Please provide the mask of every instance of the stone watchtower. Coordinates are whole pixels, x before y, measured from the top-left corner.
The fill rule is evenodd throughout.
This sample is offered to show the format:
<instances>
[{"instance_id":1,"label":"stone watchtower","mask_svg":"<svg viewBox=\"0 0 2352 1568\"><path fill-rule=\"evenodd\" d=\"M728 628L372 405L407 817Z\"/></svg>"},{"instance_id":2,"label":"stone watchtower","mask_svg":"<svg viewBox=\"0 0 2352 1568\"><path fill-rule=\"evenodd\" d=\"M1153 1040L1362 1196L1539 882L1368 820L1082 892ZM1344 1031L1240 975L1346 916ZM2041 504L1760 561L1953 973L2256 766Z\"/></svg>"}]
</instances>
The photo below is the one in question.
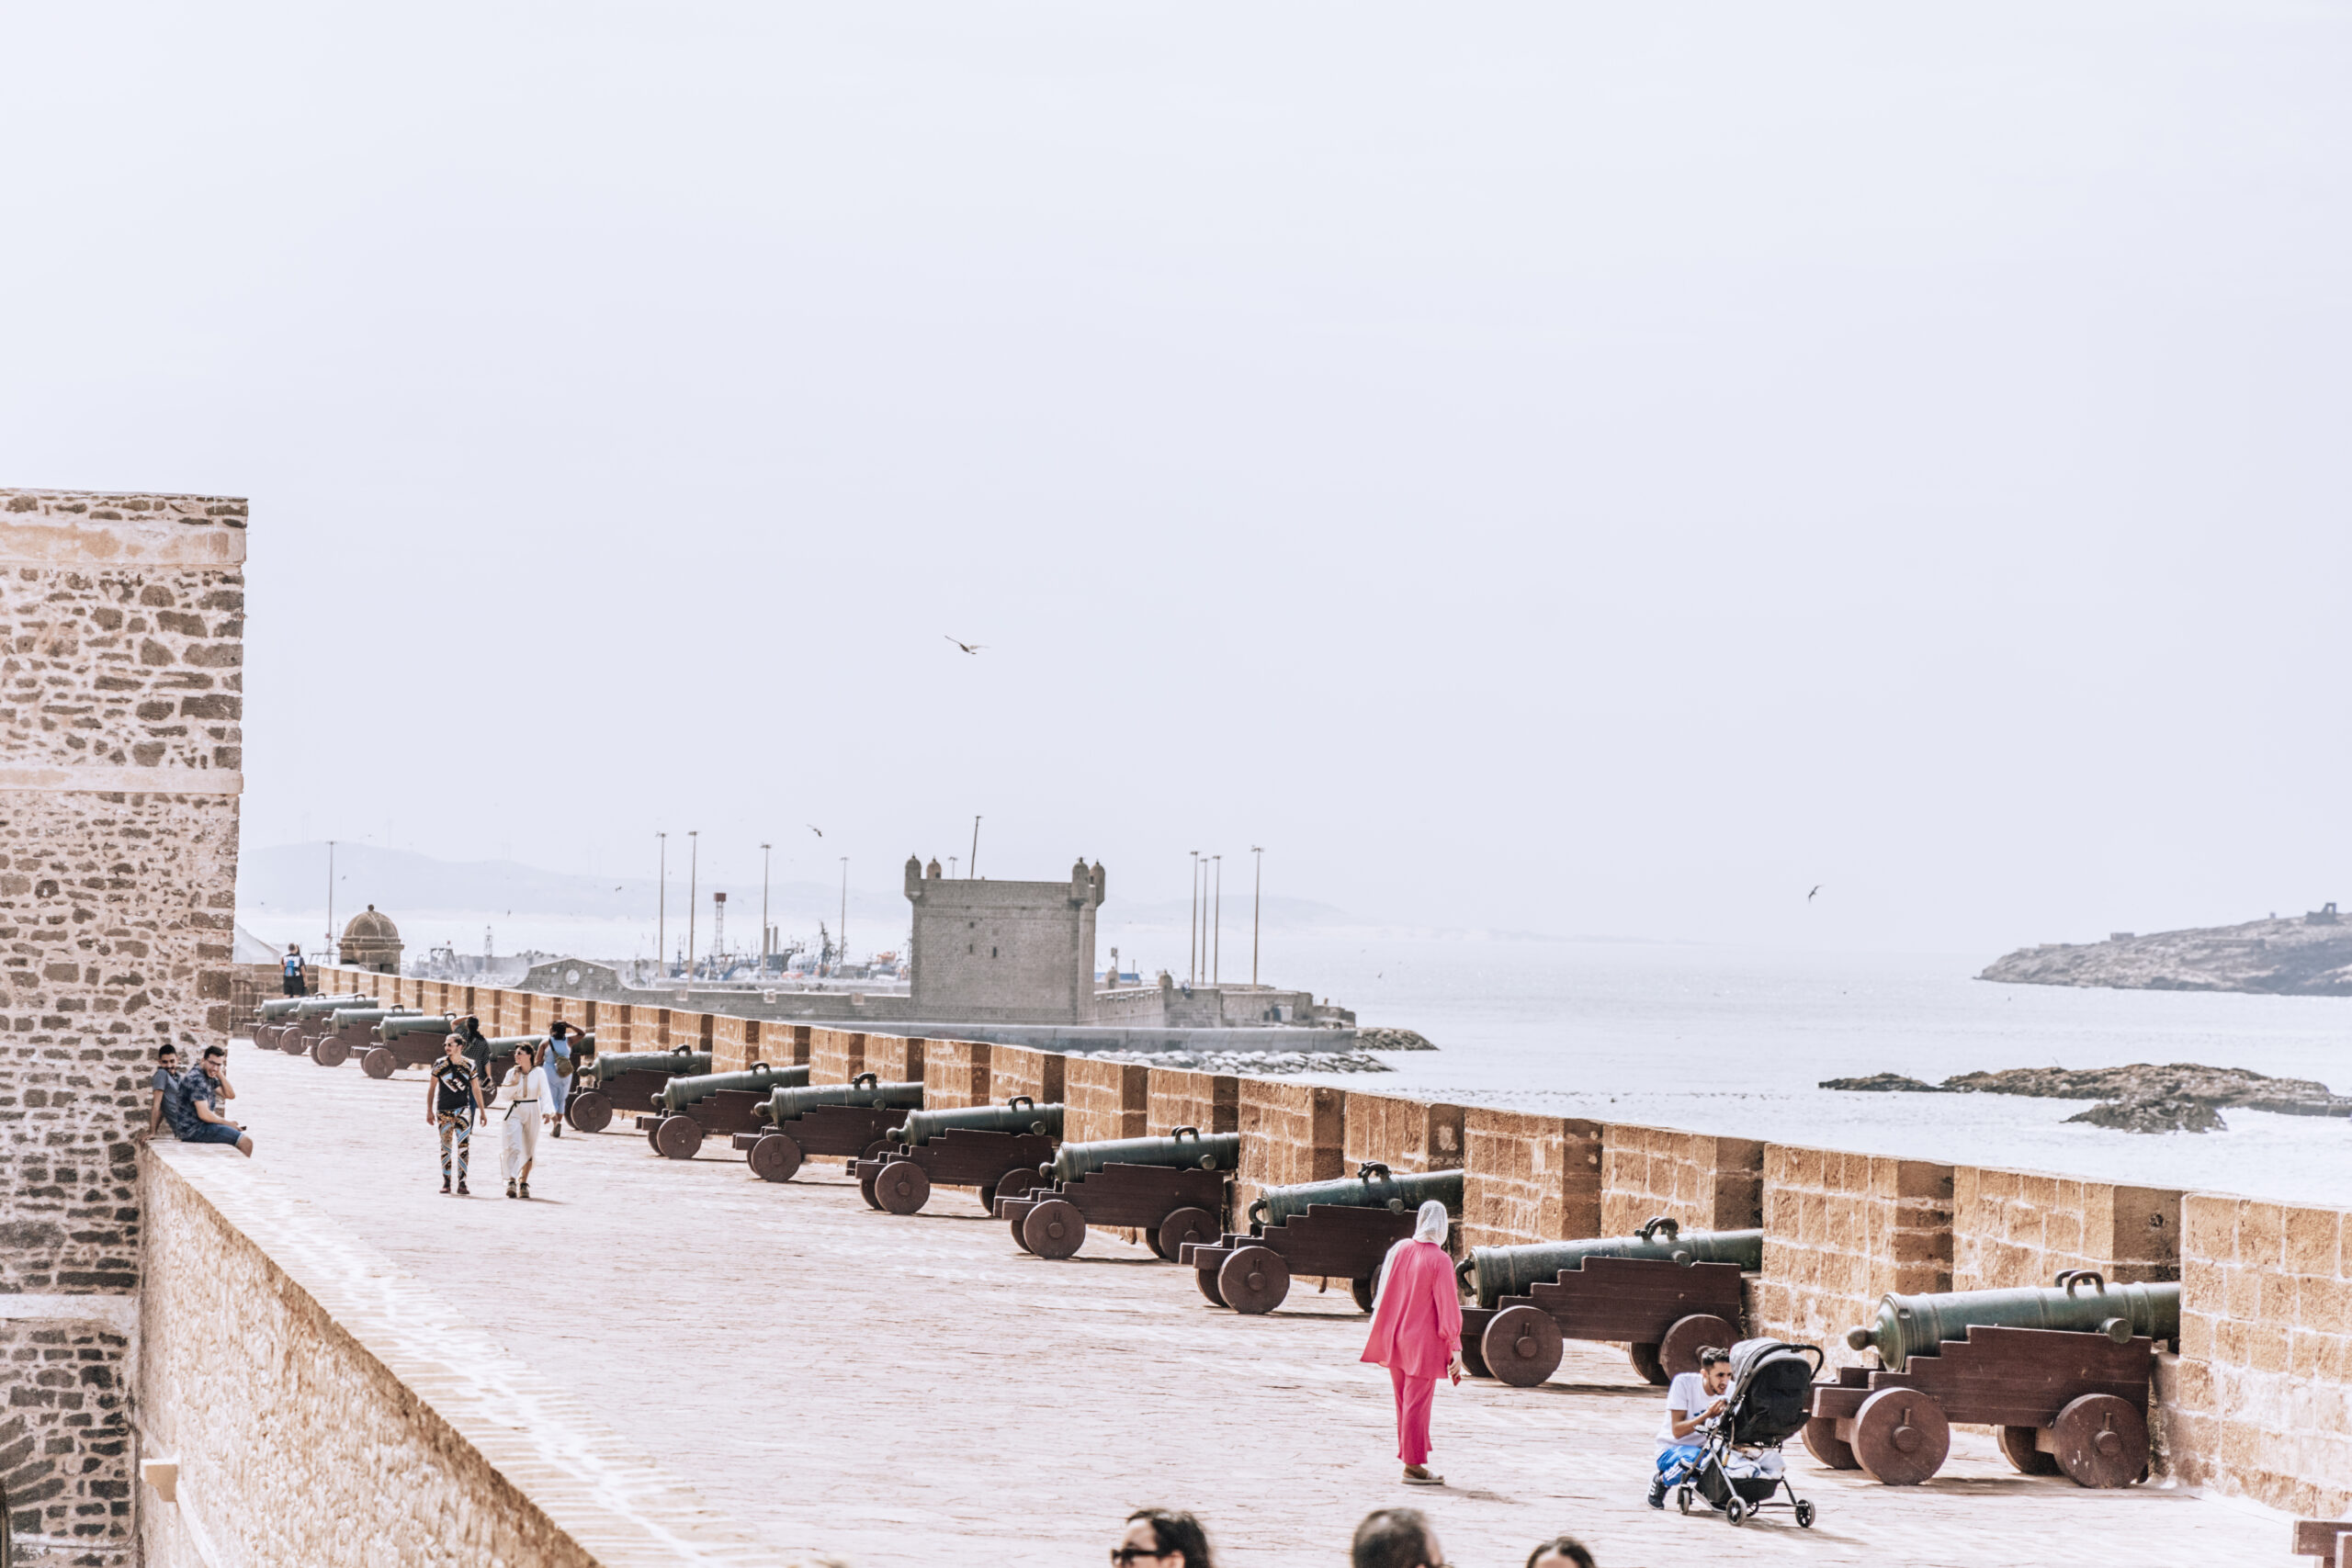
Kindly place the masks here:
<instances>
[{"instance_id":1,"label":"stone watchtower","mask_svg":"<svg viewBox=\"0 0 2352 1568\"><path fill-rule=\"evenodd\" d=\"M1023 882L944 878L936 859L928 864L911 855L905 866L905 892L912 907L911 1003L916 1019L940 1022L1074 1024L1091 1021L1093 1008L1096 912L1106 894L1103 867L1077 861L1067 882Z\"/></svg>"},{"instance_id":2,"label":"stone watchtower","mask_svg":"<svg viewBox=\"0 0 2352 1568\"><path fill-rule=\"evenodd\" d=\"M390 975L400 975L403 946L395 924L371 904L348 922L340 940L340 962L345 965Z\"/></svg>"},{"instance_id":3,"label":"stone watchtower","mask_svg":"<svg viewBox=\"0 0 2352 1568\"><path fill-rule=\"evenodd\" d=\"M134 1413L128 1396L143 1224L134 1134L143 1127L156 1047L175 1045L187 1064L227 1038L242 765L242 651L247 504L229 498L0 489L0 615L6 622L0 687L0 935L10 1005L0 1023L0 1078L10 1108L0 1124L0 1190L7 1194L0 1265L0 1530L14 1529L13 1560L128 1567L134 1560Z\"/></svg>"}]
</instances>

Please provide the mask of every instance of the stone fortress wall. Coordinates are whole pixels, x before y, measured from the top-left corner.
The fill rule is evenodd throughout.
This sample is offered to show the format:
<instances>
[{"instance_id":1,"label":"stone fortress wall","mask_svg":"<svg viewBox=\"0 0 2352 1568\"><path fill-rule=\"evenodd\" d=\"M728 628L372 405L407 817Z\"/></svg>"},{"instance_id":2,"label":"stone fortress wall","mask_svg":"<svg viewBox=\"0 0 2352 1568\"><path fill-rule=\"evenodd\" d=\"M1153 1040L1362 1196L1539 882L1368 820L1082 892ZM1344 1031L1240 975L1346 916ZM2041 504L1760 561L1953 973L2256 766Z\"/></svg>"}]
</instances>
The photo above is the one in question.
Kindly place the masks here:
<instances>
[{"instance_id":1,"label":"stone fortress wall","mask_svg":"<svg viewBox=\"0 0 2352 1568\"><path fill-rule=\"evenodd\" d=\"M1266 1186L1338 1177L1372 1159L1401 1171L1464 1169L1464 1246L1621 1234L1662 1213L1692 1228L1763 1228L1765 1262L1749 1299L1750 1332L1821 1344L1836 1365L1860 1360L1841 1339L1888 1292L2048 1284L2060 1269L2091 1268L2116 1280L2177 1280L2183 1284L2182 1343L2160 1358L2152 1421L2158 1472L2305 1515L2339 1515L2352 1506L2352 1231L2343 1212L1637 1126L1459 1106L1283 1079L1175 1071L1000 1044L769 1025L775 1039L717 1051L716 1069L808 1061L820 1083L918 1059L933 1105L996 1103L1016 1093L1068 1102L1071 1138L1162 1134L1182 1123L1242 1134L1238 1213ZM436 1011L458 1008L517 1017L531 1002L487 989L329 969L317 982ZM599 1049L658 1049L665 1041L712 1038L714 1024L666 1010L659 1023L572 1001L568 1017L598 1029Z\"/></svg>"},{"instance_id":2,"label":"stone fortress wall","mask_svg":"<svg viewBox=\"0 0 2352 1568\"><path fill-rule=\"evenodd\" d=\"M242 758L243 569L247 506L236 498L0 489L0 719L8 749L0 771L0 944L6 1057L0 1088L0 1489L17 1561L128 1565L136 1556L138 1417L131 1378L144 1218L134 1132L144 1123L154 1049L175 1043L187 1058L226 1040Z\"/></svg>"}]
</instances>

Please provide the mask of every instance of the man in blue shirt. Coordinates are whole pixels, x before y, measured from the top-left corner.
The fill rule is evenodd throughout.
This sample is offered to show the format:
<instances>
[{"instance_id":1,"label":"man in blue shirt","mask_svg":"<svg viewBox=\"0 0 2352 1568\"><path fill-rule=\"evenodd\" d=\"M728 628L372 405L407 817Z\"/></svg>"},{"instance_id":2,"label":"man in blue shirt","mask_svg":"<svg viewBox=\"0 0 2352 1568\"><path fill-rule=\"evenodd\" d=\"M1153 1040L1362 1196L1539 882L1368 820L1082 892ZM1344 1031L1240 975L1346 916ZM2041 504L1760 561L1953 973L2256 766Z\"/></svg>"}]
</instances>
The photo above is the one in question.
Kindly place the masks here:
<instances>
[{"instance_id":1,"label":"man in blue shirt","mask_svg":"<svg viewBox=\"0 0 2352 1568\"><path fill-rule=\"evenodd\" d=\"M232 1145L250 1158L254 1145L251 1136L220 1111L220 1106L236 1095L226 1077L226 1051L221 1046L207 1046L198 1066L183 1078L181 1113L175 1121L175 1129L183 1142Z\"/></svg>"},{"instance_id":2,"label":"man in blue shirt","mask_svg":"<svg viewBox=\"0 0 2352 1568\"><path fill-rule=\"evenodd\" d=\"M145 1134L151 1140L168 1118L176 1134L177 1124L183 1114L180 1065L176 1047L166 1043L158 1049L156 1060L157 1064L151 1079L151 1113Z\"/></svg>"},{"instance_id":3,"label":"man in blue shirt","mask_svg":"<svg viewBox=\"0 0 2352 1568\"><path fill-rule=\"evenodd\" d=\"M281 961L283 994L289 997L300 997L307 994L304 963L298 944L289 944L287 953Z\"/></svg>"}]
</instances>

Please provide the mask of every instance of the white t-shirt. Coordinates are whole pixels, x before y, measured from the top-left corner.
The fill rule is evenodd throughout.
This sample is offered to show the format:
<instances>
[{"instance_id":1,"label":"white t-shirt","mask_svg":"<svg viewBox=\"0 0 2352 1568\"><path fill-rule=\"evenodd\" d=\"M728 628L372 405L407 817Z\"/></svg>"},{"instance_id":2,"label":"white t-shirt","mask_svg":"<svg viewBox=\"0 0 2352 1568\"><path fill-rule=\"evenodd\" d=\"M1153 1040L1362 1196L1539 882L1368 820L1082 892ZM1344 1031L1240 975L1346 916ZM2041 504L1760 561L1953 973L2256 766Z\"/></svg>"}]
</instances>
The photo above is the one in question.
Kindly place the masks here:
<instances>
[{"instance_id":1,"label":"white t-shirt","mask_svg":"<svg viewBox=\"0 0 2352 1568\"><path fill-rule=\"evenodd\" d=\"M1679 1438L1674 1433L1674 1412L1679 1410L1686 1419L1708 1409L1718 1396L1707 1393L1703 1376L1696 1371L1676 1374L1671 1381L1667 1397L1668 1414L1657 1434L1657 1447L1660 1453L1672 1447L1693 1445L1700 1439L1696 1430Z\"/></svg>"}]
</instances>

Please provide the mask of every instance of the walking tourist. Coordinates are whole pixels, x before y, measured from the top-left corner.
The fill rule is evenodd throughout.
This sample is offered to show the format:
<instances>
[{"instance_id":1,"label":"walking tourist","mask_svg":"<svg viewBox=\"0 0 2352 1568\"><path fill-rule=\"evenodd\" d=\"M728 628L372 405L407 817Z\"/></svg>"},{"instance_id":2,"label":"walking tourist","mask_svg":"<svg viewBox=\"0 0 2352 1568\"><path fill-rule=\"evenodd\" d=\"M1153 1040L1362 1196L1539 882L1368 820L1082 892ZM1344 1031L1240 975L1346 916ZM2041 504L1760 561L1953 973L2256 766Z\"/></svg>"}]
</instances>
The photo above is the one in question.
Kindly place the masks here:
<instances>
[{"instance_id":1,"label":"walking tourist","mask_svg":"<svg viewBox=\"0 0 2352 1568\"><path fill-rule=\"evenodd\" d=\"M303 960L298 944L289 944L287 953L281 962L283 995L290 997L299 997L306 994L306 983Z\"/></svg>"},{"instance_id":2,"label":"walking tourist","mask_svg":"<svg viewBox=\"0 0 2352 1568\"><path fill-rule=\"evenodd\" d=\"M507 1198L530 1198L529 1180L541 1129L540 1113L548 1080L546 1070L537 1064L535 1047L526 1043L516 1048L510 1070L502 1087L503 1117L500 1122L501 1165Z\"/></svg>"},{"instance_id":3,"label":"walking tourist","mask_svg":"<svg viewBox=\"0 0 2352 1568\"><path fill-rule=\"evenodd\" d=\"M469 1138L476 1118L483 1109L482 1082L458 1035L445 1037L445 1057L434 1066L427 1082L427 1122L438 1126L443 1194L451 1192L453 1146L456 1196L470 1196L467 1180Z\"/></svg>"},{"instance_id":4,"label":"walking tourist","mask_svg":"<svg viewBox=\"0 0 2352 1568\"><path fill-rule=\"evenodd\" d=\"M1414 1508L1380 1509L1367 1516L1356 1529L1351 1546L1351 1568L1447 1568L1439 1541L1425 1515Z\"/></svg>"},{"instance_id":5,"label":"walking tourist","mask_svg":"<svg viewBox=\"0 0 2352 1568\"><path fill-rule=\"evenodd\" d=\"M1450 1223L1444 1203L1431 1199L1418 1211L1413 1236L1394 1245L1382 1263L1370 1335L1360 1359L1389 1368L1395 1395L1399 1452L1406 1484L1440 1485L1444 1478L1429 1471L1430 1409L1436 1380L1442 1373L1458 1385L1464 1371L1459 1351L1462 1325L1458 1281L1444 1243Z\"/></svg>"},{"instance_id":6,"label":"walking tourist","mask_svg":"<svg viewBox=\"0 0 2352 1568\"><path fill-rule=\"evenodd\" d=\"M1204 1528L1193 1514L1152 1508L1138 1510L1128 1517L1128 1528L1119 1546L1111 1550L1111 1561L1118 1568L1131 1568L1141 1562L1155 1568L1214 1568L1212 1556Z\"/></svg>"},{"instance_id":7,"label":"walking tourist","mask_svg":"<svg viewBox=\"0 0 2352 1568\"><path fill-rule=\"evenodd\" d=\"M1701 1455L1702 1446L1692 1438L1724 1411L1731 1368L1728 1351L1710 1345L1698 1350L1700 1371L1678 1373L1669 1382L1667 1416L1657 1435L1657 1461L1646 1500L1651 1507L1663 1509L1668 1489L1683 1479Z\"/></svg>"},{"instance_id":8,"label":"walking tourist","mask_svg":"<svg viewBox=\"0 0 2352 1568\"><path fill-rule=\"evenodd\" d=\"M1589 1551L1574 1538L1563 1535L1536 1546L1527 1561L1526 1568L1597 1568Z\"/></svg>"},{"instance_id":9,"label":"walking tourist","mask_svg":"<svg viewBox=\"0 0 2352 1568\"><path fill-rule=\"evenodd\" d=\"M458 1020L453 1034L460 1043L464 1055L471 1063L477 1074L485 1084L489 1082L492 1055L488 1039L481 1031L477 1016L468 1015Z\"/></svg>"},{"instance_id":10,"label":"walking tourist","mask_svg":"<svg viewBox=\"0 0 2352 1568\"><path fill-rule=\"evenodd\" d=\"M559 1020L551 1023L548 1042L542 1063L546 1077L547 1097L541 1107L547 1125L552 1129L552 1136L560 1137L562 1130L562 1112L576 1063L570 1039L580 1032L564 1021Z\"/></svg>"},{"instance_id":11,"label":"walking tourist","mask_svg":"<svg viewBox=\"0 0 2352 1568\"><path fill-rule=\"evenodd\" d=\"M175 1128L180 1118L181 1077L178 1054L175 1046L166 1043L158 1049L156 1059L157 1064L151 1079L151 1106L146 1135L151 1140L168 1118Z\"/></svg>"},{"instance_id":12,"label":"walking tourist","mask_svg":"<svg viewBox=\"0 0 2352 1568\"><path fill-rule=\"evenodd\" d=\"M226 1074L226 1048L216 1045L205 1048L198 1067L189 1071L181 1080L181 1114L174 1128L182 1142L232 1145L250 1158L254 1143L240 1123L229 1119L220 1108L237 1095Z\"/></svg>"}]
</instances>

